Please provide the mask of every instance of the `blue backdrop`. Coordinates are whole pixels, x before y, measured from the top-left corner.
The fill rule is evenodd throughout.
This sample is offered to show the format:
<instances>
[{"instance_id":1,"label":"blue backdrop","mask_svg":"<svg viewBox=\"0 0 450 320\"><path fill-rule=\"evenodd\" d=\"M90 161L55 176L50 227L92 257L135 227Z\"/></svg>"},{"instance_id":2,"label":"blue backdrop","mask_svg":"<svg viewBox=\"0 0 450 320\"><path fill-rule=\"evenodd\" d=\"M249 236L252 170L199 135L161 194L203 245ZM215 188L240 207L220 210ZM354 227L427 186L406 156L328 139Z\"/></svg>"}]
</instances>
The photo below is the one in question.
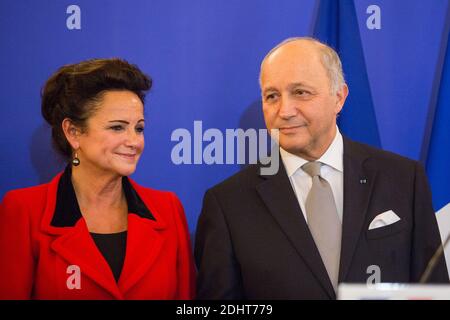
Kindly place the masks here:
<instances>
[{"instance_id":1,"label":"blue backdrop","mask_svg":"<svg viewBox=\"0 0 450 320\"><path fill-rule=\"evenodd\" d=\"M448 162L429 160L449 158L450 117L449 112L450 62L445 63L450 15L449 0L397 0L343 0L339 1L291 0L270 1L260 0L183 1L153 0L39 0L1 0L0 5L0 111L0 199L8 190L46 182L64 166L51 149L50 131L40 114L40 91L47 78L61 65L98 57L122 57L137 65L154 78L154 86L146 102L146 149L133 179L146 186L175 191L184 204L190 229L194 230L205 190L239 170L239 165L173 164L170 153L177 142L171 141L171 133L178 128L186 128L193 134L194 121L201 120L204 129L263 128L258 78L260 62L268 50L287 37L314 35L333 45L342 55L344 72L350 85L350 96L340 120L342 130L355 140L363 141L423 162L434 175L430 179L439 199L435 199L436 211L450 202L449 182L439 178L450 174Z\"/></svg>"}]
</instances>

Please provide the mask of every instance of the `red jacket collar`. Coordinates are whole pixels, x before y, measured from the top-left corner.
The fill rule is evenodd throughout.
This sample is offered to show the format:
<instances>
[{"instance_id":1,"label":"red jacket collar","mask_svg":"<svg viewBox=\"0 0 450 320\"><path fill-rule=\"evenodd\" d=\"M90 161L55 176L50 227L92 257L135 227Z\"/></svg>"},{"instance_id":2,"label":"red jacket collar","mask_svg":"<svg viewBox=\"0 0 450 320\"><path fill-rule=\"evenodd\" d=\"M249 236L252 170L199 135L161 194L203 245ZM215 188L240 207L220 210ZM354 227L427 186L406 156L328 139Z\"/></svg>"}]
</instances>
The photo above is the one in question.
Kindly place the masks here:
<instances>
[{"instance_id":1,"label":"red jacket collar","mask_svg":"<svg viewBox=\"0 0 450 320\"><path fill-rule=\"evenodd\" d=\"M43 230L51 234L63 234L77 225L82 219L85 224L79 207L71 180L71 168L69 165L64 172L61 172L52 179L48 185L46 206L41 225ZM160 214L153 207L146 197L141 194L145 189L128 177L123 177L122 183L129 210L129 214L134 214L144 219L149 220L154 229L161 229L165 228L165 224Z\"/></svg>"}]
</instances>

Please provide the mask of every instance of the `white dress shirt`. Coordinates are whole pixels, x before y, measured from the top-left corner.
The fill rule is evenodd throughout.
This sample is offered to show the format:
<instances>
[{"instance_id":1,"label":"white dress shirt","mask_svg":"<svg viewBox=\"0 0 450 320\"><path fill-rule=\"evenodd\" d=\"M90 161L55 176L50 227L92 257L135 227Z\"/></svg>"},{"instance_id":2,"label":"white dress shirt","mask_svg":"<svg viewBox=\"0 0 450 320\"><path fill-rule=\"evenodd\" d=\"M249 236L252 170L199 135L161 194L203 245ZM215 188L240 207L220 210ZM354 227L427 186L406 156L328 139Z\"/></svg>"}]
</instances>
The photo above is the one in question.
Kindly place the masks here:
<instances>
[{"instance_id":1,"label":"white dress shirt","mask_svg":"<svg viewBox=\"0 0 450 320\"><path fill-rule=\"evenodd\" d=\"M321 172L321 177L326 180L327 180L331 187L340 221L342 222L343 210L343 139L338 127L336 133L334 140L324 154L317 161L322 163ZM288 176L304 216L306 223L307 221L307 217L305 207L305 202L312 185L312 179L301 167L309 161L292 154L280 148L280 154Z\"/></svg>"}]
</instances>

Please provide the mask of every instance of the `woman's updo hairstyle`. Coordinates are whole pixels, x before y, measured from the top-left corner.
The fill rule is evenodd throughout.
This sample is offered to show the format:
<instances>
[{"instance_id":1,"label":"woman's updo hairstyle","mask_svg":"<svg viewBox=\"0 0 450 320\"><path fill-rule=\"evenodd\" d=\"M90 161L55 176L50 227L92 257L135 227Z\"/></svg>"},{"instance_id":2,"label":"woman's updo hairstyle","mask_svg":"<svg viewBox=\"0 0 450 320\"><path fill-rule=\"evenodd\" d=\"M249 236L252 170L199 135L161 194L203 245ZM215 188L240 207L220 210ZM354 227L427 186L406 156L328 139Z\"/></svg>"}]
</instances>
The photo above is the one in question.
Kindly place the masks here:
<instances>
[{"instance_id":1,"label":"woman's updo hairstyle","mask_svg":"<svg viewBox=\"0 0 450 320\"><path fill-rule=\"evenodd\" d=\"M62 129L62 121L68 117L75 125L83 130L86 126L86 120L93 115L105 92L112 90L126 90L135 93L144 104L145 95L152 85L152 78L140 71L138 67L118 58L111 59L93 59L74 64L66 65L62 67L48 79L41 93L42 100L41 113L52 129L52 138L53 144L57 151L69 160L72 156L72 149L66 138Z\"/></svg>"}]
</instances>

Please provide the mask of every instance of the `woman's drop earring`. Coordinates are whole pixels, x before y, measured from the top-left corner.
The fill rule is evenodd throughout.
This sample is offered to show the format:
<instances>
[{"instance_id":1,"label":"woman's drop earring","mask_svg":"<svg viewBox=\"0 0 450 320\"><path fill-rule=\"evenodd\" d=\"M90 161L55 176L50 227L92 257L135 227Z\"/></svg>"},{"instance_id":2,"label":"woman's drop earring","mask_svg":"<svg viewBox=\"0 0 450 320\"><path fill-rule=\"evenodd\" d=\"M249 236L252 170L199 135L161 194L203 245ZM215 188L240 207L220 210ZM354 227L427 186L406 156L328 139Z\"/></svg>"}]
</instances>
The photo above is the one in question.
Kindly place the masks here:
<instances>
[{"instance_id":1,"label":"woman's drop earring","mask_svg":"<svg viewBox=\"0 0 450 320\"><path fill-rule=\"evenodd\" d=\"M80 159L78 157L77 152L75 152L74 158L72 159L72 163L75 167L76 166L80 165Z\"/></svg>"}]
</instances>

